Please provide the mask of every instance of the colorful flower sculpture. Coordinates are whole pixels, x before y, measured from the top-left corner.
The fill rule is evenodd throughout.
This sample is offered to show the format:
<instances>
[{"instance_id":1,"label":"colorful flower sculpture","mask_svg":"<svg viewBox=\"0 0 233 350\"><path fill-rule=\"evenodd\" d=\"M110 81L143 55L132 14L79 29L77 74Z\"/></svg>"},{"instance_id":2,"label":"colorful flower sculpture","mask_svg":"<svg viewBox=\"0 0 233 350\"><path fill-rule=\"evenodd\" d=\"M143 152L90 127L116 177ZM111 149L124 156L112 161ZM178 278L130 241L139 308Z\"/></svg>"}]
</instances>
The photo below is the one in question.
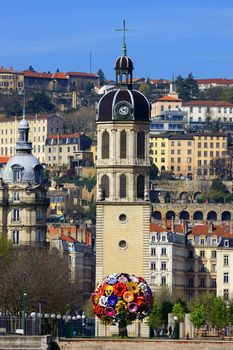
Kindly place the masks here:
<instances>
[{"instance_id":1,"label":"colorful flower sculpture","mask_svg":"<svg viewBox=\"0 0 233 350\"><path fill-rule=\"evenodd\" d=\"M126 324L136 319L142 320L143 318L147 317L151 310L152 309L153 301L152 293L150 288L146 281L142 278L124 273L119 274L115 273L104 278L102 282L98 283L94 292L92 295L92 302L95 315L102 321L107 324L110 324L116 322L125 322Z\"/></svg>"}]
</instances>

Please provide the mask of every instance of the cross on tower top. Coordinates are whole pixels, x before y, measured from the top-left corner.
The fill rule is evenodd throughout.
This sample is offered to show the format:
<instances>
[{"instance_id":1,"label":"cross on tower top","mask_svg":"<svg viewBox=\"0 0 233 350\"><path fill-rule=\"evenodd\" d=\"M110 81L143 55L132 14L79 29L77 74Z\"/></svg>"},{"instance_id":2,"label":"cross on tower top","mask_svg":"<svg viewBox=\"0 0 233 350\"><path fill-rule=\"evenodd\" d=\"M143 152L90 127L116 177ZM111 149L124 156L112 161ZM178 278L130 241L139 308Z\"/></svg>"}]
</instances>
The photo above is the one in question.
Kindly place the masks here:
<instances>
[{"instance_id":1,"label":"cross on tower top","mask_svg":"<svg viewBox=\"0 0 233 350\"><path fill-rule=\"evenodd\" d=\"M115 29L115 31L119 31L123 32L123 46L122 48L123 56L126 56L127 52L126 45L126 31L130 31L131 30L127 29L126 28L125 20L123 20L123 29Z\"/></svg>"}]
</instances>

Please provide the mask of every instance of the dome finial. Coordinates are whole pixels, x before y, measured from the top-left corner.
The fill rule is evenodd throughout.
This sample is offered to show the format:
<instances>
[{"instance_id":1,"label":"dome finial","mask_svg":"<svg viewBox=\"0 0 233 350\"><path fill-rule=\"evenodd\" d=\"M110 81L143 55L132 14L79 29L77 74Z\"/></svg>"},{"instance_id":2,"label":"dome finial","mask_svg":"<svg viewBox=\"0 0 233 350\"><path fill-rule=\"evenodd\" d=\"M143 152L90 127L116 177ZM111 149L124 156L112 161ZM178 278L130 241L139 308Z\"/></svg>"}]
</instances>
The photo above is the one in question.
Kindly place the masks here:
<instances>
[{"instance_id":1,"label":"dome finial","mask_svg":"<svg viewBox=\"0 0 233 350\"><path fill-rule=\"evenodd\" d=\"M123 42L122 51L122 55L125 56L127 55L126 40L126 31L131 31L128 29L126 29L126 23L124 19L123 21L123 29L115 29L115 31L122 31L123 33Z\"/></svg>"}]
</instances>

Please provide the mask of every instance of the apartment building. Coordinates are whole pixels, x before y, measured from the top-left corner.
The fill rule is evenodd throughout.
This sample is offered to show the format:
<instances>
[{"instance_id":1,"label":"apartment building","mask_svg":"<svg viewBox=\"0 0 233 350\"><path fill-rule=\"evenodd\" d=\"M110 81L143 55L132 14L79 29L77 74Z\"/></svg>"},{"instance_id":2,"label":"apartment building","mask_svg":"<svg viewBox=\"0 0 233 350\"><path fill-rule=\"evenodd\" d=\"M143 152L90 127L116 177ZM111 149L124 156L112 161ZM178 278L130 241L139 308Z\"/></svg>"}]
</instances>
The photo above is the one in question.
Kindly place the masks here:
<instances>
[{"instance_id":1,"label":"apartment building","mask_svg":"<svg viewBox=\"0 0 233 350\"><path fill-rule=\"evenodd\" d=\"M233 122L233 104L228 102L222 101L191 101L187 102L182 102L182 110L187 112L188 116L189 123L202 122Z\"/></svg>"},{"instance_id":2,"label":"apartment building","mask_svg":"<svg viewBox=\"0 0 233 350\"><path fill-rule=\"evenodd\" d=\"M151 104L152 109L151 110L151 115L152 119L157 117L163 115L165 111L182 109L181 108L182 106L182 100L178 98L178 95L175 91L174 93L171 87L171 90L169 94L165 96L162 97Z\"/></svg>"},{"instance_id":3,"label":"apartment building","mask_svg":"<svg viewBox=\"0 0 233 350\"><path fill-rule=\"evenodd\" d=\"M219 165L225 163L227 161L228 149L228 136L225 134L220 132L218 133L200 133L192 134L156 135L150 134L150 154L151 162L157 166L160 172L163 171L169 171L179 177L182 176L188 177L194 179L211 179L219 175Z\"/></svg>"},{"instance_id":4,"label":"apartment building","mask_svg":"<svg viewBox=\"0 0 233 350\"><path fill-rule=\"evenodd\" d=\"M151 163L155 164L159 170L160 171L169 171L169 138L167 135L159 134L161 135L156 135L150 134L149 139L149 154Z\"/></svg>"},{"instance_id":5,"label":"apartment building","mask_svg":"<svg viewBox=\"0 0 233 350\"><path fill-rule=\"evenodd\" d=\"M39 115L27 116L28 123L30 128L29 133L29 139L33 144L33 153L38 159L41 163L45 163L45 141L48 136L63 132L63 119L59 116L55 114L51 115ZM15 145L18 138L18 129L20 121L20 117L5 117L0 120L0 156L7 156L12 157L15 153Z\"/></svg>"},{"instance_id":6,"label":"apartment building","mask_svg":"<svg viewBox=\"0 0 233 350\"><path fill-rule=\"evenodd\" d=\"M0 90L16 91L21 92L24 90L24 77L23 73L15 70L14 71L12 67L8 68L6 68L0 67Z\"/></svg>"},{"instance_id":7,"label":"apartment building","mask_svg":"<svg viewBox=\"0 0 233 350\"><path fill-rule=\"evenodd\" d=\"M158 292L161 287L167 287L170 292L176 293L176 297L181 297L184 295L185 281L185 277L184 262L186 254L185 241L185 236L183 232L182 225L179 225L169 231L161 226L153 223L150 223L150 259L149 263L150 275L150 286L154 292Z\"/></svg>"},{"instance_id":8,"label":"apartment building","mask_svg":"<svg viewBox=\"0 0 233 350\"><path fill-rule=\"evenodd\" d=\"M207 90L214 87L221 87L225 88L228 87L232 87L233 85L233 79L219 78L210 78L206 79L196 79L197 85L198 83L199 90L204 91L202 90Z\"/></svg>"},{"instance_id":9,"label":"apartment building","mask_svg":"<svg viewBox=\"0 0 233 350\"><path fill-rule=\"evenodd\" d=\"M217 295L223 297L225 301L232 300L233 296L233 280L232 276L233 256L233 235L229 234L222 238L219 245L218 244L217 253L217 272L218 270L217 277Z\"/></svg>"},{"instance_id":10,"label":"apartment building","mask_svg":"<svg viewBox=\"0 0 233 350\"><path fill-rule=\"evenodd\" d=\"M216 296L217 288L217 279L219 280L222 268L219 263L219 258L221 261L221 252L217 262L217 256L218 246L223 238L229 234L229 226L219 225L214 226L211 221L209 224L198 225L194 226L188 234L186 264L186 287L187 296L190 300L196 295L208 292L212 293Z\"/></svg>"},{"instance_id":11,"label":"apartment building","mask_svg":"<svg viewBox=\"0 0 233 350\"><path fill-rule=\"evenodd\" d=\"M75 158L77 151L90 149L92 140L84 134L76 133L76 134L59 135L59 134L55 135L51 135L46 138L45 147L45 163L52 167L61 166L67 166L70 164L70 160Z\"/></svg>"}]
</instances>

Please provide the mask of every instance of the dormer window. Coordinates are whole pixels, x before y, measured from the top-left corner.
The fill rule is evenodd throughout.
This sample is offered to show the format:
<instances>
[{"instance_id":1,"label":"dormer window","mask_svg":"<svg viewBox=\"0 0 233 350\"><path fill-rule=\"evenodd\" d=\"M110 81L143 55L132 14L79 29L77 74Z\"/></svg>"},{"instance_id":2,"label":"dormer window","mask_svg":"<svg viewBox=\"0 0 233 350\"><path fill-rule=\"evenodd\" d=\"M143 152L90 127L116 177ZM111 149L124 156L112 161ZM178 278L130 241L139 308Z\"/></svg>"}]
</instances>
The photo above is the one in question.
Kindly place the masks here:
<instances>
[{"instance_id":1,"label":"dormer window","mask_svg":"<svg viewBox=\"0 0 233 350\"><path fill-rule=\"evenodd\" d=\"M229 240L224 240L224 247L229 247Z\"/></svg>"},{"instance_id":2,"label":"dormer window","mask_svg":"<svg viewBox=\"0 0 233 350\"><path fill-rule=\"evenodd\" d=\"M21 181L22 177L22 172L23 168L18 165L14 165L13 167L12 165L13 177L13 182Z\"/></svg>"}]
</instances>

